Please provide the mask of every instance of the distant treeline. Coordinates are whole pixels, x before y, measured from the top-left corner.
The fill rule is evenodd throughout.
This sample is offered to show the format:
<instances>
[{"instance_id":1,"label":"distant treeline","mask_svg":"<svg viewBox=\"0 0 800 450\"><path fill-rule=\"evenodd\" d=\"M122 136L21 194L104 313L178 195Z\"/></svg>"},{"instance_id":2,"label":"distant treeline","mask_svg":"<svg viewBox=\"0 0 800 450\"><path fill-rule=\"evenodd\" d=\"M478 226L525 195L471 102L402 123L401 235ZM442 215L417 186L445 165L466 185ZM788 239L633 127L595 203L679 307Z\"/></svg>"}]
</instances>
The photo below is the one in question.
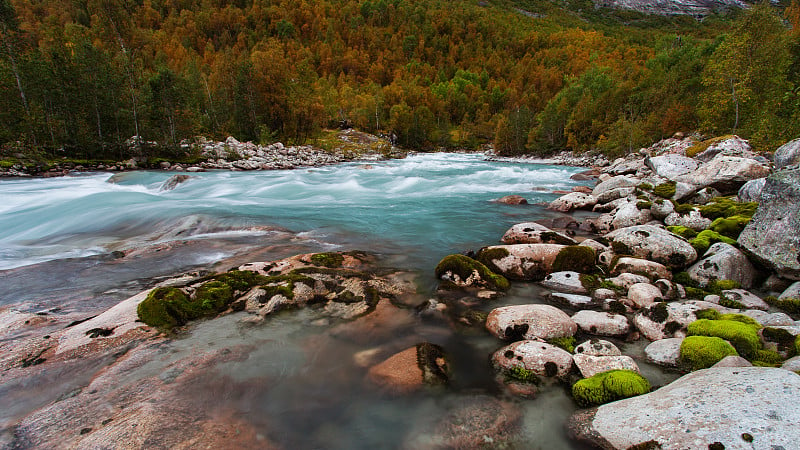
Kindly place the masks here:
<instances>
[{"instance_id":1,"label":"distant treeline","mask_svg":"<svg viewBox=\"0 0 800 450\"><path fill-rule=\"evenodd\" d=\"M127 156L126 140L135 135L178 150L180 140L199 135L257 141L312 142L322 128L347 123L368 132L393 131L400 145L415 149L474 148L491 141L504 154L595 149L618 155L678 131L741 134L765 150L800 135L800 8L796 3L778 8L765 3L745 11L699 21L689 18L665 18L595 9L590 0L555 2L535 0L477 2L473 0L72 0L0 1L0 144L6 154L22 151L86 158Z\"/></svg>"}]
</instances>

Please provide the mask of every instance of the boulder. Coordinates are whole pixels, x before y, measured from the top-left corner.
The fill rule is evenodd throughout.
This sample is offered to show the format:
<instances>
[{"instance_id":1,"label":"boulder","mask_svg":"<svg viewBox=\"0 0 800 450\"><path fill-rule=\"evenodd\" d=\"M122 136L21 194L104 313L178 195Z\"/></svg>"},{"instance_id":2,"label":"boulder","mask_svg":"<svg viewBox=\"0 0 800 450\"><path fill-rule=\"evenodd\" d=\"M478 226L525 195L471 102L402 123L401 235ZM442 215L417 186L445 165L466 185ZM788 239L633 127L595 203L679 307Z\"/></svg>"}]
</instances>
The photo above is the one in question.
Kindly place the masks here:
<instances>
[{"instance_id":1,"label":"boulder","mask_svg":"<svg viewBox=\"0 0 800 450\"><path fill-rule=\"evenodd\" d=\"M460 448L480 448L490 441L494 445L500 445L513 440L519 430L522 414L519 405L513 402L499 400L487 395L471 395L467 396L451 396L442 399L442 410L448 412L444 415L422 421L420 425L407 434L407 440L397 447L410 449Z\"/></svg>"},{"instance_id":2,"label":"boulder","mask_svg":"<svg viewBox=\"0 0 800 450\"><path fill-rule=\"evenodd\" d=\"M661 228L651 225L640 225L613 231L605 237L611 241L612 247L617 254L627 254L657 262L671 268L683 268L697 259L697 252L687 241Z\"/></svg>"},{"instance_id":3,"label":"boulder","mask_svg":"<svg viewBox=\"0 0 800 450\"><path fill-rule=\"evenodd\" d=\"M578 209L590 209L597 203L597 199L593 195L577 192L573 192L562 196L550 203L548 207L549 209L561 212L567 212Z\"/></svg>"},{"instance_id":4,"label":"boulder","mask_svg":"<svg viewBox=\"0 0 800 450\"><path fill-rule=\"evenodd\" d=\"M800 390L800 376L782 369L758 367L732 368L703 369L689 374L649 394L622 400L591 409L576 412L569 420L568 428L570 436L579 441L601 448L627 449L632 447L676 449L687 448L794 448L800 440L800 409L795 407L797 394Z\"/></svg>"},{"instance_id":5,"label":"boulder","mask_svg":"<svg viewBox=\"0 0 800 450\"><path fill-rule=\"evenodd\" d=\"M720 154L690 173L676 178L676 180L696 187L695 191L708 187L712 187L725 195L736 194L741 186L747 181L764 177L770 174L769 167L754 159L737 157Z\"/></svg>"},{"instance_id":6,"label":"boulder","mask_svg":"<svg viewBox=\"0 0 800 450\"><path fill-rule=\"evenodd\" d=\"M604 312L582 310L573 315L572 319L582 331L589 334L603 336L621 336L627 334L630 328L627 318L623 315Z\"/></svg>"},{"instance_id":7,"label":"boulder","mask_svg":"<svg viewBox=\"0 0 800 450\"><path fill-rule=\"evenodd\" d=\"M575 310L579 310L595 308L599 307L599 302L594 298L586 295L562 293L556 292L546 296L549 302L559 307L567 308Z\"/></svg>"},{"instance_id":8,"label":"boulder","mask_svg":"<svg viewBox=\"0 0 800 450\"><path fill-rule=\"evenodd\" d=\"M658 175L673 181L679 176L692 172L697 169L698 165L694 159L684 156L676 154L667 154L645 159L645 164Z\"/></svg>"},{"instance_id":9,"label":"boulder","mask_svg":"<svg viewBox=\"0 0 800 450\"><path fill-rule=\"evenodd\" d=\"M612 229L618 229L636 225L642 225L648 223L651 219L650 209L639 209L636 202L629 202L617 209L613 216L611 224Z\"/></svg>"},{"instance_id":10,"label":"boulder","mask_svg":"<svg viewBox=\"0 0 800 450\"><path fill-rule=\"evenodd\" d=\"M544 342L529 340L522 340L502 348L493 354L492 361L494 367L508 373L516 368L522 368L538 376L565 378L569 373L573 364L573 358L571 354L560 348Z\"/></svg>"},{"instance_id":11,"label":"boulder","mask_svg":"<svg viewBox=\"0 0 800 450\"><path fill-rule=\"evenodd\" d=\"M635 361L629 356L622 355L620 356L594 356L582 354L575 354L573 357L574 363L584 377L588 378L600 373L607 372L611 370L629 370L639 372L639 368Z\"/></svg>"},{"instance_id":12,"label":"boulder","mask_svg":"<svg viewBox=\"0 0 800 450\"><path fill-rule=\"evenodd\" d=\"M780 300L789 299L800 299L800 282L795 282L788 287L780 294L779 298Z\"/></svg>"},{"instance_id":13,"label":"boulder","mask_svg":"<svg viewBox=\"0 0 800 450\"><path fill-rule=\"evenodd\" d=\"M702 216L699 210L693 210L686 214L680 214L676 212L671 213L664 219L664 223L668 226L681 226L690 228L696 231L701 231L706 229L711 226L712 221L709 219Z\"/></svg>"},{"instance_id":14,"label":"boulder","mask_svg":"<svg viewBox=\"0 0 800 450\"><path fill-rule=\"evenodd\" d=\"M615 200L626 199L630 196L631 198L636 191L636 187L622 187L620 188L612 189L605 191L600 194L596 196L598 204L604 204L615 201Z\"/></svg>"},{"instance_id":15,"label":"boulder","mask_svg":"<svg viewBox=\"0 0 800 450\"><path fill-rule=\"evenodd\" d=\"M600 339L591 339L584 342L575 347L574 354L581 354L593 356L620 356L621 352L617 346L608 341Z\"/></svg>"},{"instance_id":16,"label":"boulder","mask_svg":"<svg viewBox=\"0 0 800 450\"><path fill-rule=\"evenodd\" d=\"M713 280L734 280L746 289L753 287L757 275L757 271L745 254L730 244L720 242L712 244L702 258L687 270L690 278L704 287Z\"/></svg>"},{"instance_id":17,"label":"boulder","mask_svg":"<svg viewBox=\"0 0 800 450\"><path fill-rule=\"evenodd\" d=\"M593 196L597 197L606 192L621 188L635 188L639 183L638 181L630 177L624 176L615 176L596 185L592 192Z\"/></svg>"},{"instance_id":18,"label":"boulder","mask_svg":"<svg viewBox=\"0 0 800 450\"><path fill-rule=\"evenodd\" d=\"M447 358L442 348L436 345L428 343L421 343L392 356L381 363L369 369L367 376L374 383L396 393L408 393L419 389L425 385L442 385L448 382L449 372Z\"/></svg>"},{"instance_id":19,"label":"boulder","mask_svg":"<svg viewBox=\"0 0 800 450\"><path fill-rule=\"evenodd\" d=\"M161 186L159 190L164 191L174 190L178 185L183 183L194 177L187 175L179 174L175 174L166 180Z\"/></svg>"},{"instance_id":20,"label":"boulder","mask_svg":"<svg viewBox=\"0 0 800 450\"><path fill-rule=\"evenodd\" d=\"M559 309L549 305L535 304L516 305L497 308L491 311L487 317L485 326L489 332L501 339L551 339L555 338L573 336L577 330L577 326L568 315Z\"/></svg>"},{"instance_id":21,"label":"boulder","mask_svg":"<svg viewBox=\"0 0 800 450\"><path fill-rule=\"evenodd\" d=\"M742 312L743 315L750 317L757 321L761 325L766 327L787 326L794 326L795 322L789 315L781 312L770 313L754 309Z\"/></svg>"},{"instance_id":22,"label":"boulder","mask_svg":"<svg viewBox=\"0 0 800 450\"><path fill-rule=\"evenodd\" d=\"M651 280L664 279L672 279L672 273L667 267L662 264L644 259L627 257L620 257L611 269L613 274L622 274L627 273L645 276Z\"/></svg>"},{"instance_id":23,"label":"boulder","mask_svg":"<svg viewBox=\"0 0 800 450\"><path fill-rule=\"evenodd\" d=\"M514 225L504 234L501 240L504 244L537 244L541 243L548 244L575 245L576 241L572 238L560 233L554 231L544 226L534 222L527 222Z\"/></svg>"},{"instance_id":24,"label":"boulder","mask_svg":"<svg viewBox=\"0 0 800 450\"><path fill-rule=\"evenodd\" d=\"M680 352L680 348L683 338L668 338L651 342L644 350L645 356L648 361L661 366L670 367L677 367L679 362Z\"/></svg>"},{"instance_id":25,"label":"boulder","mask_svg":"<svg viewBox=\"0 0 800 450\"><path fill-rule=\"evenodd\" d=\"M606 279L611 283L620 288L627 290L635 284L640 283L648 283L650 280L645 276L637 274L624 272L615 277Z\"/></svg>"},{"instance_id":26,"label":"boulder","mask_svg":"<svg viewBox=\"0 0 800 450\"><path fill-rule=\"evenodd\" d=\"M794 372L800 371L800 356L796 356L786 360L781 367L782 369Z\"/></svg>"},{"instance_id":27,"label":"boulder","mask_svg":"<svg viewBox=\"0 0 800 450\"><path fill-rule=\"evenodd\" d=\"M540 284L544 287L560 293L581 294L587 293L586 287L584 287L580 278L582 274L572 271L563 271L561 272L555 272L548 274Z\"/></svg>"},{"instance_id":28,"label":"boulder","mask_svg":"<svg viewBox=\"0 0 800 450\"><path fill-rule=\"evenodd\" d=\"M554 265L559 254L566 246L555 244L516 244L512 245L491 246L482 249L475 258L484 264L492 271L512 279L537 281L542 279L548 274L554 271Z\"/></svg>"},{"instance_id":29,"label":"boulder","mask_svg":"<svg viewBox=\"0 0 800 450\"><path fill-rule=\"evenodd\" d=\"M628 303L633 309L640 309L649 306L663 299L663 295L661 291L658 287L648 283L637 283L629 287L627 295Z\"/></svg>"},{"instance_id":30,"label":"boulder","mask_svg":"<svg viewBox=\"0 0 800 450\"><path fill-rule=\"evenodd\" d=\"M589 247L594 250L596 254L599 254L610 249L608 247L593 239L585 239L577 245Z\"/></svg>"},{"instance_id":31,"label":"boulder","mask_svg":"<svg viewBox=\"0 0 800 450\"><path fill-rule=\"evenodd\" d=\"M663 220L675 211L675 205L670 201L659 201L657 200L652 203L650 210L653 218L659 220Z\"/></svg>"},{"instance_id":32,"label":"boulder","mask_svg":"<svg viewBox=\"0 0 800 450\"><path fill-rule=\"evenodd\" d=\"M759 297L744 289L732 289L730 290L723 290L722 295L729 299L742 304L747 309L755 309L765 311L769 309L769 307L766 302Z\"/></svg>"},{"instance_id":33,"label":"boulder","mask_svg":"<svg viewBox=\"0 0 800 450\"><path fill-rule=\"evenodd\" d=\"M778 170L790 166L794 166L800 164L800 137L783 145L776 150L773 158L775 169Z\"/></svg>"},{"instance_id":34,"label":"boulder","mask_svg":"<svg viewBox=\"0 0 800 450\"><path fill-rule=\"evenodd\" d=\"M738 238L738 243L749 254L784 278L800 280L800 169L778 171L768 177L762 192L761 201L755 214Z\"/></svg>"},{"instance_id":35,"label":"boulder","mask_svg":"<svg viewBox=\"0 0 800 450\"><path fill-rule=\"evenodd\" d=\"M637 329L650 341L657 341L671 336L675 336L683 330L688 324L698 319L693 312L702 309L707 309L712 307L723 309L725 313L730 311L708 302L665 303L661 302L644 309L634 316L633 322Z\"/></svg>"},{"instance_id":36,"label":"boulder","mask_svg":"<svg viewBox=\"0 0 800 450\"><path fill-rule=\"evenodd\" d=\"M740 356L730 355L723 358L711 367L714 368L727 367L752 367L752 363Z\"/></svg>"},{"instance_id":37,"label":"boulder","mask_svg":"<svg viewBox=\"0 0 800 450\"><path fill-rule=\"evenodd\" d=\"M508 195L495 200L497 203L501 203L511 205L523 205L528 204L528 201L523 197L519 195Z\"/></svg>"},{"instance_id":38,"label":"boulder","mask_svg":"<svg viewBox=\"0 0 800 450\"><path fill-rule=\"evenodd\" d=\"M755 158L756 154L752 152L752 148L747 140L743 139L738 136L733 135L731 136L725 136L709 140L711 143L704 151L695 155L695 159L702 162L708 162L718 155L748 158Z\"/></svg>"},{"instance_id":39,"label":"boulder","mask_svg":"<svg viewBox=\"0 0 800 450\"><path fill-rule=\"evenodd\" d=\"M740 202L760 202L761 194L766 182L766 178L759 178L757 179L748 181L740 188L737 194L737 197Z\"/></svg>"}]
</instances>

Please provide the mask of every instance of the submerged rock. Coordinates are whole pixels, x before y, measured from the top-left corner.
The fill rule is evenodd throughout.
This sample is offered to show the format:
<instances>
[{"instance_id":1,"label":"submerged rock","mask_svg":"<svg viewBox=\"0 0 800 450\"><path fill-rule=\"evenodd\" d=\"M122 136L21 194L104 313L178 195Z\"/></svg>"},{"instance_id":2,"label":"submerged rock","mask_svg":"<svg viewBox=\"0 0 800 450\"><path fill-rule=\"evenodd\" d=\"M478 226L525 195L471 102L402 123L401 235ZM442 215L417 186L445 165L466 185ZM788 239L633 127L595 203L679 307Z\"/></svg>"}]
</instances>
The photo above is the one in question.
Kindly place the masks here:
<instances>
[{"instance_id":1,"label":"submerged rock","mask_svg":"<svg viewBox=\"0 0 800 450\"><path fill-rule=\"evenodd\" d=\"M392 356L378 365L372 367L368 372L368 379L378 385L396 393L408 393L421 388L426 385L445 385L449 379L449 365L446 355L441 347L428 343L421 343Z\"/></svg>"},{"instance_id":2,"label":"submerged rock","mask_svg":"<svg viewBox=\"0 0 800 450\"><path fill-rule=\"evenodd\" d=\"M524 205L529 203L524 197L517 195L508 195L495 200L497 203L501 203L511 205Z\"/></svg>"},{"instance_id":3,"label":"submerged rock","mask_svg":"<svg viewBox=\"0 0 800 450\"><path fill-rule=\"evenodd\" d=\"M595 408L578 412L571 417L568 427L570 435L577 440L597 447L609 449L625 449L636 446L649 445L667 449L692 448L760 448L793 448L800 439L800 411L795 407L796 397L800 389L800 376L792 372L776 368L749 367L745 368L712 368L693 372L649 394L611 403Z\"/></svg>"}]
</instances>

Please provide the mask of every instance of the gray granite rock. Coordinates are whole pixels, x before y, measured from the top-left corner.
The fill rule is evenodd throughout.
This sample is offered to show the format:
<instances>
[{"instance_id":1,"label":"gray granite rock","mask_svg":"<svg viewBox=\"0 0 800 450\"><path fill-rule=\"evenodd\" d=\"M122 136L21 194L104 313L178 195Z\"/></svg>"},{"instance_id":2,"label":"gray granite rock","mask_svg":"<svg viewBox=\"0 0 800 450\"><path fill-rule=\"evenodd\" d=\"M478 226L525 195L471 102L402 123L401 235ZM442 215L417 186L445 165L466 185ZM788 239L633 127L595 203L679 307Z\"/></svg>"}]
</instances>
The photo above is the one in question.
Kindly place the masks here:
<instances>
[{"instance_id":1,"label":"gray granite rock","mask_svg":"<svg viewBox=\"0 0 800 450\"><path fill-rule=\"evenodd\" d=\"M697 252L687 241L661 228L650 225L640 225L613 231L605 236L611 241L613 250L619 254L628 254L638 257L651 260L672 268L682 268L697 260Z\"/></svg>"},{"instance_id":2,"label":"gray granite rock","mask_svg":"<svg viewBox=\"0 0 800 450\"><path fill-rule=\"evenodd\" d=\"M522 340L502 348L493 354L492 361L495 368L506 370L510 370L516 367L521 367L533 372L537 375L542 376L565 378L569 373L573 364L573 358L571 354L560 348L544 342L529 340Z\"/></svg>"},{"instance_id":3,"label":"gray granite rock","mask_svg":"<svg viewBox=\"0 0 800 450\"><path fill-rule=\"evenodd\" d=\"M727 448L795 448L800 439L800 409L796 408L796 401L800 391L800 376L787 370L760 367L726 368L705 369L691 373L649 394L622 400L575 413L568 423L569 434L575 439L601 448L625 449L649 442L664 449L705 449L716 442ZM745 433L752 438L752 444L742 440Z\"/></svg>"},{"instance_id":4,"label":"gray granite rock","mask_svg":"<svg viewBox=\"0 0 800 450\"><path fill-rule=\"evenodd\" d=\"M648 361L661 366L670 367L677 367L679 362L680 352L680 346L684 338L667 338L651 342L644 350L645 356Z\"/></svg>"},{"instance_id":5,"label":"gray granite rock","mask_svg":"<svg viewBox=\"0 0 800 450\"><path fill-rule=\"evenodd\" d=\"M561 337L573 336L577 330L577 326L568 315L559 309L549 305L535 304L528 305L515 305L496 308L489 313L485 326L492 334L501 339L551 339Z\"/></svg>"},{"instance_id":6,"label":"gray granite rock","mask_svg":"<svg viewBox=\"0 0 800 450\"><path fill-rule=\"evenodd\" d=\"M712 244L700 260L691 266L687 271L690 277L704 287L713 280L733 280L739 282L743 288L748 289L752 287L757 275L757 271L745 254L733 246L725 243L720 242Z\"/></svg>"},{"instance_id":7,"label":"gray granite rock","mask_svg":"<svg viewBox=\"0 0 800 450\"><path fill-rule=\"evenodd\" d=\"M582 310L573 315L572 319L582 331L589 334L601 336L621 336L627 334L630 328L627 318L623 315L596 311Z\"/></svg>"}]
</instances>

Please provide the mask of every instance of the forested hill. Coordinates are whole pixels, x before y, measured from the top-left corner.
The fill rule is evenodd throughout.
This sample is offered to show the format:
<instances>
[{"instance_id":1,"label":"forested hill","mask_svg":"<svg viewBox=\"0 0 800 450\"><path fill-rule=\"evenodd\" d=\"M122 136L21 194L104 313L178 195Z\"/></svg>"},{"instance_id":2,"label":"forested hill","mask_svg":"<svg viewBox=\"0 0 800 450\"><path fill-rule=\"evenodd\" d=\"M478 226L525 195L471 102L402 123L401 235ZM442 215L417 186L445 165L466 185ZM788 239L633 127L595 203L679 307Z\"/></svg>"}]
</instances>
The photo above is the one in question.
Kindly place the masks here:
<instances>
[{"instance_id":1,"label":"forested hill","mask_svg":"<svg viewBox=\"0 0 800 450\"><path fill-rule=\"evenodd\" d=\"M217 138L232 135L241 140L311 142L323 128L345 121L366 132L395 131L401 145L416 149L474 148L491 141L504 154L599 148L617 154L679 131L700 131L715 134L736 132L764 149L800 135L800 8L796 3L779 7L766 5L705 18L647 16L634 12L596 8L590 0L551 2L540 0L240 0L232 2L213 0L0 0L0 141L6 154L37 149L45 154L93 158L117 155L127 139L136 134L170 149L197 134Z\"/></svg>"}]
</instances>

